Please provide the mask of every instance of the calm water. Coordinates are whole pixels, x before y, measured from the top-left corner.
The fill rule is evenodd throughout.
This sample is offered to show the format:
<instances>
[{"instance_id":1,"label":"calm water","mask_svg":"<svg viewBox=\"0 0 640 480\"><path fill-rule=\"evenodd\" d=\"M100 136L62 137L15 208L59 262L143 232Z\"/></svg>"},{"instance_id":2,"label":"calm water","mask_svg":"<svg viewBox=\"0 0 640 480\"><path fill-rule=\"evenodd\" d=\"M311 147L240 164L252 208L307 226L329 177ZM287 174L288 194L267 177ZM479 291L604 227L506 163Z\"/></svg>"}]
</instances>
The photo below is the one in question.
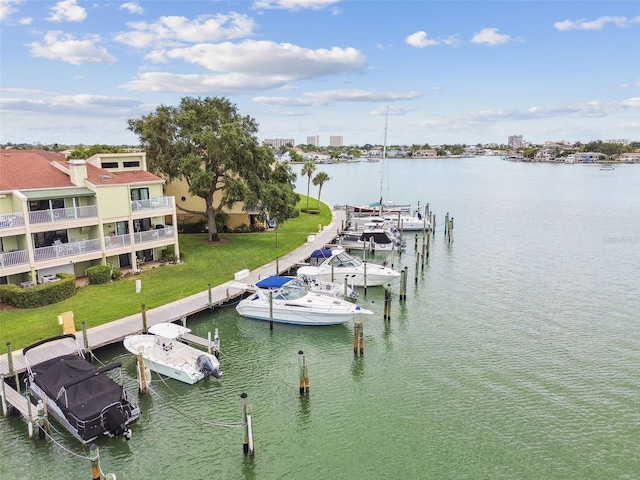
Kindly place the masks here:
<instances>
[{"instance_id":1,"label":"calm water","mask_svg":"<svg viewBox=\"0 0 640 480\"><path fill-rule=\"evenodd\" d=\"M395 290L390 324L383 323L383 292L372 288L361 302L378 313L365 322L365 356L353 357L352 325L322 328L277 325L271 334L267 323L242 319L231 306L194 319L190 325L198 335L220 328L225 375L220 382L208 381L192 386L154 379L153 392L142 398L143 415L130 442L100 441L103 471L116 473L119 479L187 478L192 479L640 479L640 291L640 165L619 166L615 171L600 171L597 166L511 163L489 157L453 160L392 160L383 180L384 198L400 203L428 203L439 219L429 261L415 282L414 238L395 266L409 266L408 301L400 305ZM53 443L27 439L24 423L14 418L0 420L0 479L91 478L88 451L63 434L55 436L71 453ZM381 162L318 166L332 178L323 188L321 200L330 204L367 203L380 199ZM240 392L246 392L254 413L256 457L243 457ZM135 363L121 347L115 346L97 353L104 362L117 358L124 362L129 385L135 390ZM307 399L298 395L298 353L302 349L309 365L311 393ZM441 227L446 212L455 218L454 244L446 244ZM299 179L299 192L307 193L306 177Z\"/></svg>"}]
</instances>

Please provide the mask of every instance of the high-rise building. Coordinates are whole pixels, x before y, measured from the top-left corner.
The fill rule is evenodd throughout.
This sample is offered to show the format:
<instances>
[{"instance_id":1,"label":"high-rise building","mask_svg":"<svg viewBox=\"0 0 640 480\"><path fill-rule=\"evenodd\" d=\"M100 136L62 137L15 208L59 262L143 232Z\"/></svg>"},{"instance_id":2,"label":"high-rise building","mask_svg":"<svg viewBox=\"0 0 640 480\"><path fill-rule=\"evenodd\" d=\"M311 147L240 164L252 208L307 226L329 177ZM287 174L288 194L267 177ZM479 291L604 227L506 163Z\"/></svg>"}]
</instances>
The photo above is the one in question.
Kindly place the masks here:
<instances>
[{"instance_id":1,"label":"high-rise building","mask_svg":"<svg viewBox=\"0 0 640 480\"><path fill-rule=\"evenodd\" d=\"M274 148L276 149L287 145L295 146L295 140L293 139L265 139L263 142L264 144L268 144Z\"/></svg>"},{"instance_id":2,"label":"high-rise building","mask_svg":"<svg viewBox=\"0 0 640 480\"><path fill-rule=\"evenodd\" d=\"M307 144L312 145L317 147L320 146L319 137L320 136L316 135L314 136L308 136L307 139Z\"/></svg>"},{"instance_id":3,"label":"high-rise building","mask_svg":"<svg viewBox=\"0 0 640 480\"><path fill-rule=\"evenodd\" d=\"M342 147L343 145L343 136L330 136L330 141L329 145L331 146L338 147Z\"/></svg>"},{"instance_id":4,"label":"high-rise building","mask_svg":"<svg viewBox=\"0 0 640 480\"><path fill-rule=\"evenodd\" d=\"M523 139L522 135L513 135L508 137L508 146L513 149L523 148Z\"/></svg>"}]
</instances>

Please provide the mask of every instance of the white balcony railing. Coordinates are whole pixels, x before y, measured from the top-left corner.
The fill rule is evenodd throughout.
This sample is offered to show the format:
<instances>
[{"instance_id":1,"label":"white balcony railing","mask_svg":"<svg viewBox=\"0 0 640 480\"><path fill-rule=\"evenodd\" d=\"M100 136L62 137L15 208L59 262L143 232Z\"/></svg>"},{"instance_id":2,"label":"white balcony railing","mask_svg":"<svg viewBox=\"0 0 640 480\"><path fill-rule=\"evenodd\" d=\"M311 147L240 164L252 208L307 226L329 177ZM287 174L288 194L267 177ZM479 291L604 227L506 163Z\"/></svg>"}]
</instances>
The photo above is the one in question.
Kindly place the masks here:
<instances>
[{"instance_id":1,"label":"white balcony railing","mask_svg":"<svg viewBox=\"0 0 640 480\"><path fill-rule=\"evenodd\" d=\"M136 245L141 244L153 242L166 239L173 239L173 227L168 226L164 228L157 229L141 232L134 233L134 240Z\"/></svg>"},{"instance_id":2,"label":"white balcony railing","mask_svg":"<svg viewBox=\"0 0 640 480\"><path fill-rule=\"evenodd\" d=\"M131 210L134 212L167 208L173 208L173 197L162 196L164 197L155 197L150 199L131 201Z\"/></svg>"},{"instance_id":3,"label":"white balcony railing","mask_svg":"<svg viewBox=\"0 0 640 480\"><path fill-rule=\"evenodd\" d=\"M72 220L93 218L97 218L97 206L93 205L89 206L73 207L34 211L29 212L29 220L31 224L37 224L58 222L62 222Z\"/></svg>"},{"instance_id":4,"label":"white balcony railing","mask_svg":"<svg viewBox=\"0 0 640 480\"><path fill-rule=\"evenodd\" d=\"M18 265L29 264L28 251L26 250L17 250L13 251L4 253L0 253L0 267L9 267Z\"/></svg>"},{"instance_id":5,"label":"white balcony railing","mask_svg":"<svg viewBox=\"0 0 640 480\"><path fill-rule=\"evenodd\" d=\"M131 243L129 234L122 235L110 236L105 237L105 246L107 250L129 246Z\"/></svg>"},{"instance_id":6,"label":"white balcony railing","mask_svg":"<svg viewBox=\"0 0 640 480\"><path fill-rule=\"evenodd\" d=\"M101 244L100 239L92 239L88 240L66 243L62 243L55 245L46 247L42 247L34 249L34 257L36 262L40 262L60 258L77 256L86 253L97 252L101 252Z\"/></svg>"},{"instance_id":7,"label":"white balcony railing","mask_svg":"<svg viewBox=\"0 0 640 480\"><path fill-rule=\"evenodd\" d=\"M16 213L0 214L0 229L13 227L24 226L24 215L20 212L14 212Z\"/></svg>"}]
</instances>

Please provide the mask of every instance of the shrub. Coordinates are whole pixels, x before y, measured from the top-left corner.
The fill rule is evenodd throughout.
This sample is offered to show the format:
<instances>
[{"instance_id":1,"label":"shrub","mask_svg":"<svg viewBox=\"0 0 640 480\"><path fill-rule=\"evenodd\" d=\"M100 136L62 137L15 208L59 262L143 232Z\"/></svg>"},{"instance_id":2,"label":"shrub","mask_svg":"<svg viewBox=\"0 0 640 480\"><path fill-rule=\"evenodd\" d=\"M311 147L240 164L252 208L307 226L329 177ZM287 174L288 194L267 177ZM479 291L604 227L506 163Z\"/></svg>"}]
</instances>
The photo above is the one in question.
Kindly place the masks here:
<instances>
[{"instance_id":1,"label":"shrub","mask_svg":"<svg viewBox=\"0 0 640 480\"><path fill-rule=\"evenodd\" d=\"M88 268L86 273L90 284L105 284L111 280L111 267L104 265L97 265Z\"/></svg>"},{"instance_id":2,"label":"shrub","mask_svg":"<svg viewBox=\"0 0 640 480\"><path fill-rule=\"evenodd\" d=\"M56 303L71 297L76 294L75 281L75 276L68 273L58 273L57 276L60 280L56 282L51 282L27 288L22 288L14 284L4 285L0 287L0 301L19 308L32 308L39 307Z\"/></svg>"}]
</instances>

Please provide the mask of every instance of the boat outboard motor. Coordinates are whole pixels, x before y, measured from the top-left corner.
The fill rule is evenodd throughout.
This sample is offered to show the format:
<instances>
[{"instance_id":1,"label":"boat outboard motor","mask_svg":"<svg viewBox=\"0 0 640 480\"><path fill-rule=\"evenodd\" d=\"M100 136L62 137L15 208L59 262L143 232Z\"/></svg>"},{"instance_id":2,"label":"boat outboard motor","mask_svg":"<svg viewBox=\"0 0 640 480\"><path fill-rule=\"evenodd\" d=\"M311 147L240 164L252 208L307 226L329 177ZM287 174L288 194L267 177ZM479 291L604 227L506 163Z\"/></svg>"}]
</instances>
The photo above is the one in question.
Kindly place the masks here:
<instances>
[{"instance_id":1,"label":"boat outboard motor","mask_svg":"<svg viewBox=\"0 0 640 480\"><path fill-rule=\"evenodd\" d=\"M119 437L121 436L127 440L131 438L132 434L131 430L125 427L127 418L124 412L119 407L111 407L106 410L104 414L105 428L105 433L112 437Z\"/></svg>"},{"instance_id":2,"label":"boat outboard motor","mask_svg":"<svg viewBox=\"0 0 640 480\"><path fill-rule=\"evenodd\" d=\"M222 372L215 368L210 358L206 355L200 355L197 359L197 364L201 371L203 371L207 377L210 375L218 379L222 376Z\"/></svg>"}]
</instances>

